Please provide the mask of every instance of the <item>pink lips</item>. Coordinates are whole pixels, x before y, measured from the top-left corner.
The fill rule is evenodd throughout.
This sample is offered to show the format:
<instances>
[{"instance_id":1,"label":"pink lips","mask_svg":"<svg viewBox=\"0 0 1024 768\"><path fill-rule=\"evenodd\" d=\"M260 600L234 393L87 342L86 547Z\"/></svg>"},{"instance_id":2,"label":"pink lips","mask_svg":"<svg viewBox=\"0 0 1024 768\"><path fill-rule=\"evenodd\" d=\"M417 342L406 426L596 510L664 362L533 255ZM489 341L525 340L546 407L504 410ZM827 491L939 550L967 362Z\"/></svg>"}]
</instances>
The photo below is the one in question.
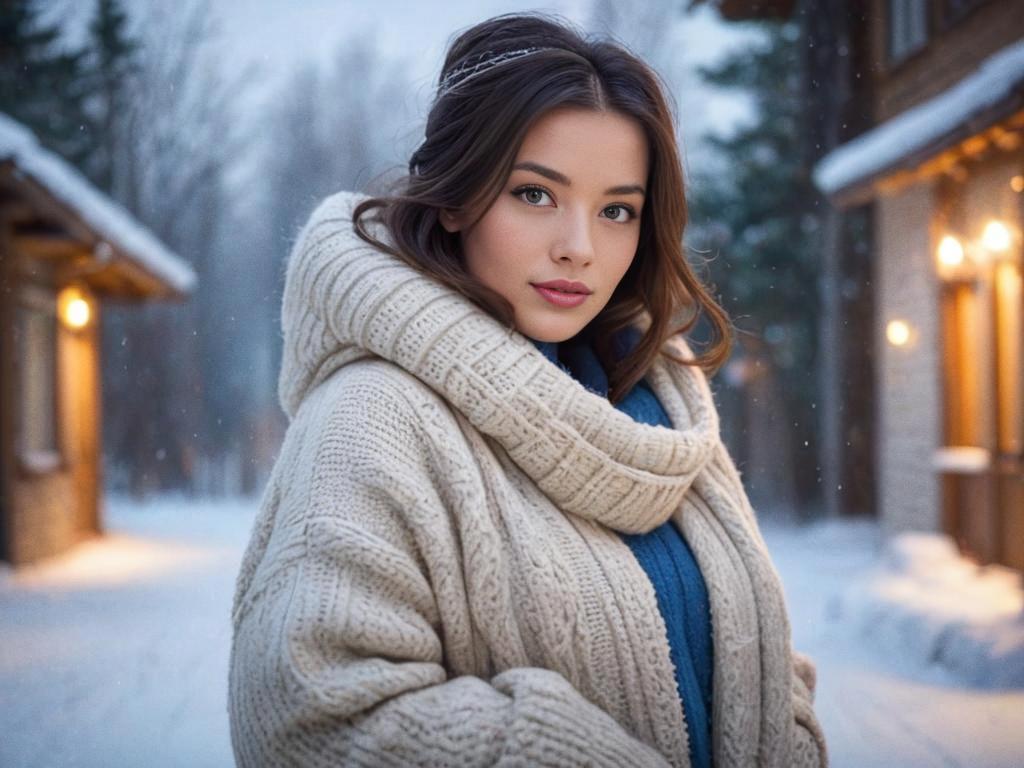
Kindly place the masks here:
<instances>
[{"instance_id":1,"label":"pink lips","mask_svg":"<svg viewBox=\"0 0 1024 768\"><path fill-rule=\"evenodd\" d=\"M531 284L540 294L544 298L550 303L563 308L570 308L578 306L584 302L591 293L590 289L582 283L563 280L547 281L542 284Z\"/></svg>"}]
</instances>

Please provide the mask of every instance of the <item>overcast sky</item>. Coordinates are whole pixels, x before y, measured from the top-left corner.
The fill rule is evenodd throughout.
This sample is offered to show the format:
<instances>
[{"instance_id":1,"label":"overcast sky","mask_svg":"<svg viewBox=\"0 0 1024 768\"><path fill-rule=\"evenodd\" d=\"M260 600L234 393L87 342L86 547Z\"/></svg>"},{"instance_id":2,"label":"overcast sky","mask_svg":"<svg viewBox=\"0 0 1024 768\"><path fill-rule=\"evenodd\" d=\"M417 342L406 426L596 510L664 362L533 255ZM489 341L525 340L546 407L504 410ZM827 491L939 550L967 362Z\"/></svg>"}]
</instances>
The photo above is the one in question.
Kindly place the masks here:
<instances>
[{"instance_id":1,"label":"overcast sky","mask_svg":"<svg viewBox=\"0 0 1024 768\"><path fill-rule=\"evenodd\" d=\"M348 0L214 0L213 6L223 20L226 61L261 61L271 76L285 74L298 63L313 59L325 64L337 47L353 36L371 35L386 54L407 61L417 97L424 109L441 66L447 45L461 30L493 15L520 10L544 10L558 13L581 25L586 23L591 0L563 0L542 4L501 0L446 0L442 2L410 2L406 0L378 0L359 2ZM676 41L683 73L676 95L682 117L684 134L690 142L709 127L724 127L747 115L745 100L705 88L695 77L687 75L695 64L713 61L750 40L750 33L739 25L723 23L707 8L690 15L679 14L677 27L670 33ZM678 8L680 0L665 0Z\"/></svg>"},{"instance_id":2,"label":"overcast sky","mask_svg":"<svg viewBox=\"0 0 1024 768\"><path fill-rule=\"evenodd\" d=\"M221 64L228 72L258 62L261 79L251 91L251 108L256 115L275 85L304 63L314 62L326 67L333 53L348 40L371 35L386 56L406 62L414 92L410 97L423 116L448 43L463 29L492 15L519 10L543 10L558 13L581 25L586 25L591 0L560 0L543 4L493 0L447 0L443 2L412 2L400 0L209 0L209 6L220 22ZM752 32L741 25L722 23L712 11L704 8L692 14L678 13L676 25L669 33L678 57L672 72L661 72L674 85L688 166L700 163L698 137L709 129L724 130L748 116L748 104L742 97L709 89L694 75L694 65L712 62L752 39ZM72 36L81 31L94 6L94 0L48 0L47 14L64 21ZM180 6L183 0L127 0L126 7L140 9L153 2ZM681 0L664 0L678 8Z\"/></svg>"}]
</instances>

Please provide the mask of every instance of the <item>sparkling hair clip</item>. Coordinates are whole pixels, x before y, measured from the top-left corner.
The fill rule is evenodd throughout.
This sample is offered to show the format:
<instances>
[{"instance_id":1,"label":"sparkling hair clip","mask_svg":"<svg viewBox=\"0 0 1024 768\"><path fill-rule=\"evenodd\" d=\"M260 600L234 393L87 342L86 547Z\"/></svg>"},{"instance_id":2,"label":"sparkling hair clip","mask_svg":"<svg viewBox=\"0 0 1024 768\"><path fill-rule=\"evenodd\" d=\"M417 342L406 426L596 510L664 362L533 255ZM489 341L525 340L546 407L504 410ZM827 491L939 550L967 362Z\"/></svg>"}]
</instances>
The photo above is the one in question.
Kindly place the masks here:
<instances>
[{"instance_id":1,"label":"sparkling hair clip","mask_svg":"<svg viewBox=\"0 0 1024 768\"><path fill-rule=\"evenodd\" d=\"M505 52L486 58L471 66L464 65L448 73L441 82L438 91L438 98L445 96L448 92L462 83L495 66L539 51L552 50L550 46L535 46L526 48ZM484 53L494 53L488 51Z\"/></svg>"}]
</instances>

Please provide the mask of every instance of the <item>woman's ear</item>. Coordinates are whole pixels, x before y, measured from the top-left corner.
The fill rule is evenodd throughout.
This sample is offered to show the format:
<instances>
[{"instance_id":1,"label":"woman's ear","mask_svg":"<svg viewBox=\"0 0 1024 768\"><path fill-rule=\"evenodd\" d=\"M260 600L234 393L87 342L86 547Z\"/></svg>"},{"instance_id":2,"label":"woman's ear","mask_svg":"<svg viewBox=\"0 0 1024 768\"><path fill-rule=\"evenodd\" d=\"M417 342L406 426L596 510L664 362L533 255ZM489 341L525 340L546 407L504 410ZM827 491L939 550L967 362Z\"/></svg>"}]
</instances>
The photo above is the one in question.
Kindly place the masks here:
<instances>
[{"instance_id":1,"label":"woman's ear","mask_svg":"<svg viewBox=\"0 0 1024 768\"><path fill-rule=\"evenodd\" d=\"M443 227L450 233L454 233L461 229L461 223L454 213L446 209L442 209L439 214L439 219Z\"/></svg>"}]
</instances>

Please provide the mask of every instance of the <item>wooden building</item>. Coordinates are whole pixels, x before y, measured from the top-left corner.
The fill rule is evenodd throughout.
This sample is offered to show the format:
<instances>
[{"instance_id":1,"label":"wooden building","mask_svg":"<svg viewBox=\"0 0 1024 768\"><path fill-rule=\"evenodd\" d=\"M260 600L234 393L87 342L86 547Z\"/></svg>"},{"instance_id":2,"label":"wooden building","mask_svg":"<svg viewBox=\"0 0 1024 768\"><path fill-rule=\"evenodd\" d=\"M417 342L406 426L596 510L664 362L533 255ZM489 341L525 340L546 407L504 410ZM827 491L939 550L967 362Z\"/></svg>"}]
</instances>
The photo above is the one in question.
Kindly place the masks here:
<instances>
[{"instance_id":1,"label":"wooden building","mask_svg":"<svg viewBox=\"0 0 1024 768\"><path fill-rule=\"evenodd\" d=\"M827 513L847 514L854 508L842 487L869 491L873 509L888 533L909 530L947 532L975 559L1024 569L1024 289L1022 285L1022 229L1024 222L1024 14L1019 0L690 0L691 6L709 2L728 20L800 18L806 34L804 85L814 149L813 181L834 205L825 225L820 283L822 306L820 393L825 409L820 456ZM845 234L867 222L870 244L867 260L852 253ZM870 457L857 453L855 435L870 436ZM843 296L855 284L853 303Z\"/></svg>"},{"instance_id":2,"label":"wooden building","mask_svg":"<svg viewBox=\"0 0 1024 768\"><path fill-rule=\"evenodd\" d=\"M878 512L886 530L945 531L955 538L963 551L979 560L1024 568L1024 300L1021 233L1024 222L1024 10L1018 0L873 0L855 5L866 9L869 70L859 74L872 78L871 126L831 151L814 166L814 181L841 212L867 205L873 210L875 420Z\"/></svg>"},{"instance_id":3,"label":"wooden building","mask_svg":"<svg viewBox=\"0 0 1024 768\"><path fill-rule=\"evenodd\" d=\"M0 409L0 558L16 566L61 552L78 541L101 532L102 483L100 418L101 384L99 351L100 317L104 301L183 300L196 281L192 269L62 159L41 146L28 129L0 113Z\"/></svg>"}]
</instances>

